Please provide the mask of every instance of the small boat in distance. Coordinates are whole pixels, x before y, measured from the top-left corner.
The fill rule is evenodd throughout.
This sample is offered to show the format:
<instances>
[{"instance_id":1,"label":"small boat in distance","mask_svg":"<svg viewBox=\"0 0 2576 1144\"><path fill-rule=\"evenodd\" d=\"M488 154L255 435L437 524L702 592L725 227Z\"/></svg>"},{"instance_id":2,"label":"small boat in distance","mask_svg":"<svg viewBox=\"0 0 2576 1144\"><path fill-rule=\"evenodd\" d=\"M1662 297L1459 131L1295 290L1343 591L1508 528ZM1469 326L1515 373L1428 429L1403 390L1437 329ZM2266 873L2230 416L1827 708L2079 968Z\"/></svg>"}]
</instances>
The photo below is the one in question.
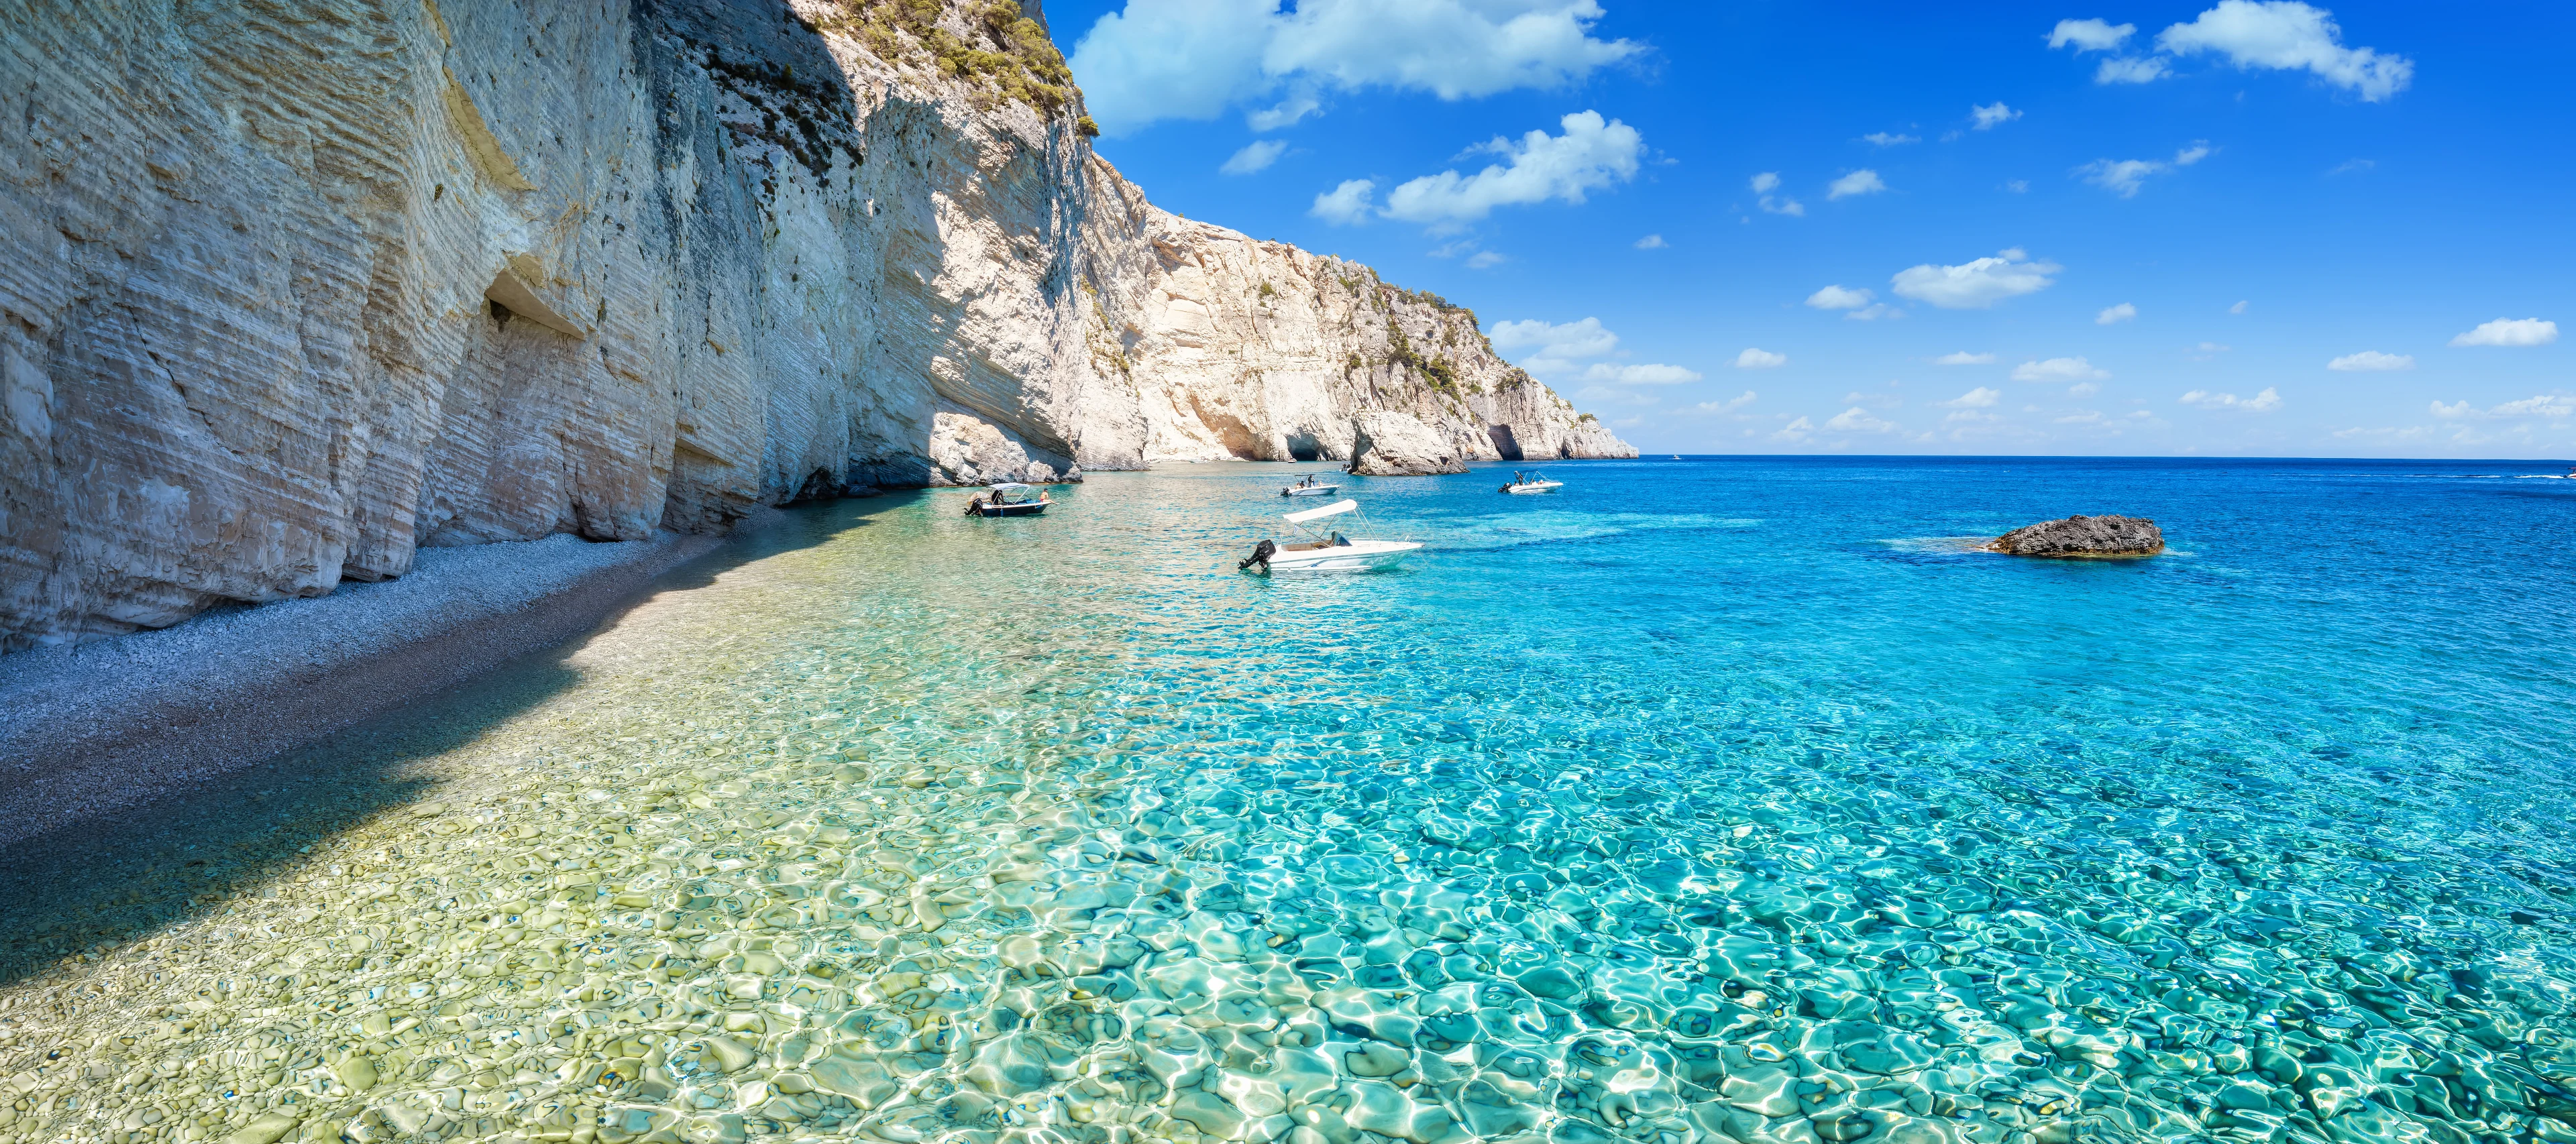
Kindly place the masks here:
<instances>
[{"instance_id":1,"label":"small boat in distance","mask_svg":"<svg viewBox=\"0 0 2576 1144\"><path fill-rule=\"evenodd\" d=\"M1284 497L1317 496L1329 495L1338 491L1338 484L1319 483L1316 477L1310 474L1300 481L1282 489L1280 495Z\"/></svg>"},{"instance_id":2,"label":"small boat in distance","mask_svg":"<svg viewBox=\"0 0 2576 1144\"><path fill-rule=\"evenodd\" d=\"M1319 522L1360 509L1356 501L1346 499L1320 508L1285 514L1283 519L1307 532L1308 540L1283 546L1269 539L1261 540L1251 556L1237 564L1239 571L1257 568L1262 572L1368 571L1393 566L1423 544L1411 541L1351 538Z\"/></svg>"},{"instance_id":3,"label":"small boat in distance","mask_svg":"<svg viewBox=\"0 0 2576 1144\"><path fill-rule=\"evenodd\" d=\"M1052 501L1045 492L1020 483L1006 482L989 486L988 495L979 496L970 501L965 510L965 515L987 517L1032 516L1043 514Z\"/></svg>"},{"instance_id":4,"label":"small boat in distance","mask_svg":"<svg viewBox=\"0 0 2576 1144\"><path fill-rule=\"evenodd\" d=\"M1501 487L1500 491L1506 494L1529 495L1553 493L1563 487L1562 483L1547 478L1537 471L1515 472L1512 481Z\"/></svg>"}]
</instances>

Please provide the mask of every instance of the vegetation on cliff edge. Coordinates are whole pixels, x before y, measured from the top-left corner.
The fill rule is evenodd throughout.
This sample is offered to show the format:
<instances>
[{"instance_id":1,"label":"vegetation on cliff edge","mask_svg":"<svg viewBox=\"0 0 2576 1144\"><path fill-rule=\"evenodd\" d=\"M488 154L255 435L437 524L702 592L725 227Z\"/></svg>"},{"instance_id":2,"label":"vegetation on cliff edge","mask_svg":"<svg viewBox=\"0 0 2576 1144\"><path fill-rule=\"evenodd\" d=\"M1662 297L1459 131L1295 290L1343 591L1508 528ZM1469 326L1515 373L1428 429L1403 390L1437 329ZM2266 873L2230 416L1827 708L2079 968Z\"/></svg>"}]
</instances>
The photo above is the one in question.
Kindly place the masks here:
<instances>
[{"instance_id":1,"label":"vegetation on cliff edge","mask_svg":"<svg viewBox=\"0 0 2576 1144\"><path fill-rule=\"evenodd\" d=\"M1015 0L970 0L957 6L958 19L949 19L948 0L839 0L840 14L818 22L821 29L854 36L887 63L926 69L976 84L979 108L1001 98L1021 102L1052 118L1079 97L1070 69L1042 26L1023 15Z\"/></svg>"}]
</instances>

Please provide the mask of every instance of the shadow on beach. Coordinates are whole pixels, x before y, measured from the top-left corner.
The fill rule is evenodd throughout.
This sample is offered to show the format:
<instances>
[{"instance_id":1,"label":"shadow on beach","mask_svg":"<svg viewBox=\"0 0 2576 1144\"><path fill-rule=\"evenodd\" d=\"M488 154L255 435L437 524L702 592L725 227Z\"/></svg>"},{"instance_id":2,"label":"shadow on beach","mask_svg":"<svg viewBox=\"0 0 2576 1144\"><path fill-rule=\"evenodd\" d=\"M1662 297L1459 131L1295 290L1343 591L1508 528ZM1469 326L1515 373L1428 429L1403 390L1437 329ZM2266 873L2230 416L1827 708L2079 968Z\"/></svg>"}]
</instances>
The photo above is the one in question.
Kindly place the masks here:
<instances>
[{"instance_id":1,"label":"shadow on beach","mask_svg":"<svg viewBox=\"0 0 2576 1144\"><path fill-rule=\"evenodd\" d=\"M532 652L481 677L281 756L176 789L138 807L74 823L0 848L0 852L0 987L34 978L67 959L85 960L256 893L293 868L301 852L366 823L433 799L444 781L427 762L572 689L583 677L571 661L648 599L709 586L726 572L780 554L818 545L924 496L913 493L799 506L781 511L705 556L676 567L618 603L582 636ZM440 641L430 640L406 650L416 657L440 656Z\"/></svg>"}]
</instances>

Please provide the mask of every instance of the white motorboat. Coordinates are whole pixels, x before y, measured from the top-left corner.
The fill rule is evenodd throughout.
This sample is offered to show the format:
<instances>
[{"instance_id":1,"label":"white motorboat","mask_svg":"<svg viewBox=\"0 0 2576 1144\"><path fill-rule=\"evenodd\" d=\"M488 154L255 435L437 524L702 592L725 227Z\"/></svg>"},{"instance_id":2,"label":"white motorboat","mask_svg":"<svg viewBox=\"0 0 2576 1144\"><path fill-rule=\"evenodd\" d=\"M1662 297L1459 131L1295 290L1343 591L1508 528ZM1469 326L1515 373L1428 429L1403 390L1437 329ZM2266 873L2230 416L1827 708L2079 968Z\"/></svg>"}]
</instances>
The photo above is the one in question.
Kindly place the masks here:
<instances>
[{"instance_id":1,"label":"white motorboat","mask_svg":"<svg viewBox=\"0 0 2576 1144\"><path fill-rule=\"evenodd\" d=\"M1513 481L1501 487L1500 491L1506 494L1529 495L1553 493L1563 487L1562 482L1554 481L1535 471L1515 472Z\"/></svg>"},{"instance_id":2,"label":"white motorboat","mask_svg":"<svg viewBox=\"0 0 2576 1144\"><path fill-rule=\"evenodd\" d=\"M1283 515L1283 519L1305 531L1309 539L1283 546L1265 538L1250 557L1238 564L1239 571L1257 568L1264 572L1326 572L1375 570L1399 564L1410 553L1424 546L1419 542L1377 539L1354 539L1321 522L1359 510L1358 502L1346 499L1327 506Z\"/></svg>"},{"instance_id":3,"label":"white motorboat","mask_svg":"<svg viewBox=\"0 0 2576 1144\"><path fill-rule=\"evenodd\" d=\"M1045 492L1020 483L1005 482L991 485L987 494L974 498L965 509L965 515L987 517L1034 516L1043 514L1052 502Z\"/></svg>"},{"instance_id":4,"label":"white motorboat","mask_svg":"<svg viewBox=\"0 0 2576 1144\"><path fill-rule=\"evenodd\" d=\"M1280 495L1286 497L1326 496L1338 492L1339 484L1319 483L1311 474L1299 482L1283 488Z\"/></svg>"}]
</instances>

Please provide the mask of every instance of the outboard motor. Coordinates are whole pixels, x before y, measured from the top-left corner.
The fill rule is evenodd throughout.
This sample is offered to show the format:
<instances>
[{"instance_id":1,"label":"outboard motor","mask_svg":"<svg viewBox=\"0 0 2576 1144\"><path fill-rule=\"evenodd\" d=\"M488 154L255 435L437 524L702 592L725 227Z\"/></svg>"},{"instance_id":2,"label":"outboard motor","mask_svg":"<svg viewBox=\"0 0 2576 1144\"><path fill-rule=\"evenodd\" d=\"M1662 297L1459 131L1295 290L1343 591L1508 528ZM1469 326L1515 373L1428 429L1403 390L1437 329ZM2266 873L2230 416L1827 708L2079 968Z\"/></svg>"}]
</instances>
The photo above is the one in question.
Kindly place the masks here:
<instances>
[{"instance_id":1,"label":"outboard motor","mask_svg":"<svg viewBox=\"0 0 2576 1144\"><path fill-rule=\"evenodd\" d=\"M1247 569L1256 564L1260 565L1266 573L1269 569L1270 558L1278 551L1275 542L1266 538L1260 541L1249 557L1238 564L1238 571Z\"/></svg>"}]
</instances>

